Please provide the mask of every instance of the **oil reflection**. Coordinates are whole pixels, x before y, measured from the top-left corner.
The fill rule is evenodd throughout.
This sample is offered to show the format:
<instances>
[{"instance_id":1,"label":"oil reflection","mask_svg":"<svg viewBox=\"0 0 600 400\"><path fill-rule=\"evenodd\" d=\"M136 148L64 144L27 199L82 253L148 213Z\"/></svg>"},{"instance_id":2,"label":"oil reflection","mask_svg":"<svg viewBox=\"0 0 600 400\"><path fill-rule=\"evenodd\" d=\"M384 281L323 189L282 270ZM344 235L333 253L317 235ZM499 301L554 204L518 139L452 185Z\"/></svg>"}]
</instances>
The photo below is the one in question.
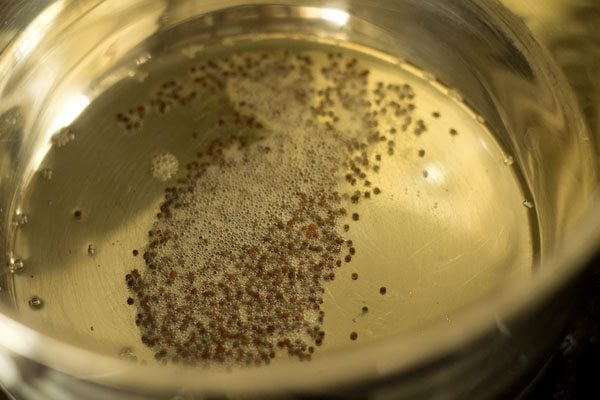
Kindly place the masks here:
<instances>
[{"instance_id":1,"label":"oil reflection","mask_svg":"<svg viewBox=\"0 0 600 400\"><path fill-rule=\"evenodd\" d=\"M349 20L350 16L347 12L337 9L324 8L320 10L320 14L321 18L328 21L340 26L345 26Z\"/></svg>"},{"instance_id":2,"label":"oil reflection","mask_svg":"<svg viewBox=\"0 0 600 400\"><path fill-rule=\"evenodd\" d=\"M33 170L38 170L51 147L51 140L53 136L62 129L70 125L87 107L90 103L90 99L86 96L78 92L70 97L65 98L60 111L58 111L56 116L49 125L45 135L45 144L39 148L33 157Z\"/></svg>"},{"instance_id":3,"label":"oil reflection","mask_svg":"<svg viewBox=\"0 0 600 400\"><path fill-rule=\"evenodd\" d=\"M44 32L47 32L49 26L51 26L59 13L63 9L64 1L60 0L47 7L45 11L40 14L23 32L20 44L16 51L15 57L17 62L19 62L28 56L33 49L35 49L44 36Z\"/></svg>"},{"instance_id":4,"label":"oil reflection","mask_svg":"<svg viewBox=\"0 0 600 400\"><path fill-rule=\"evenodd\" d=\"M82 94L76 94L71 97L66 99L63 108L49 126L49 132L51 134L71 124L85 109L90 104L90 99L86 96Z\"/></svg>"}]
</instances>

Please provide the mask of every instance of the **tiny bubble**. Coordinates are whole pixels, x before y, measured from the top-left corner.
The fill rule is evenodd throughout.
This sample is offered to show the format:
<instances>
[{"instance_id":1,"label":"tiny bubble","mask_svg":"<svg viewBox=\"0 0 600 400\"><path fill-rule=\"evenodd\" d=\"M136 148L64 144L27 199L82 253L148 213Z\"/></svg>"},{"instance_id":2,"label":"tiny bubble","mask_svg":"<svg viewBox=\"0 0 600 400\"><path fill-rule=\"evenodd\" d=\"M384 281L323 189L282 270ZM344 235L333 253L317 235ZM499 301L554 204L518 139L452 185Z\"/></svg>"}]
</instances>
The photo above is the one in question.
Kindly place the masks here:
<instances>
[{"instance_id":1,"label":"tiny bubble","mask_svg":"<svg viewBox=\"0 0 600 400\"><path fill-rule=\"evenodd\" d=\"M9 269L10 273L17 274L21 272L24 268L24 263L22 259L16 258L17 259L12 259L9 263Z\"/></svg>"},{"instance_id":2,"label":"tiny bubble","mask_svg":"<svg viewBox=\"0 0 600 400\"><path fill-rule=\"evenodd\" d=\"M150 54L146 54L141 56L134 62L139 66L142 65L146 63L151 59L151 55Z\"/></svg>"},{"instance_id":3,"label":"tiny bubble","mask_svg":"<svg viewBox=\"0 0 600 400\"><path fill-rule=\"evenodd\" d=\"M52 137L52 142L58 147L62 147L71 142L75 139L75 134L70 127L65 127L61 129Z\"/></svg>"},{"instance_id":4,"label":"tiny bubble","mask_svg":"<svg viewBox=\"0 0 600 400\"><path fill-rule=\"evenodd\" d=\"M431 82L435 81L436 80L436 76L433 73L429 72L423 72L423 78L428 81Z\"/></svg>"},{"instance_id":5,"label":"tiny bubble","mask_svg":"<svg viewBox=\"0 0 600 400\"><path fill-rule=\"evenodd\" d=\"M534 204L530 201L526 200L522 203L523 205L524 206L529 209L533 209L534 208Z\"/></svg>"},{"instance_id":6,"label":"tiny bubble","mask_svg":"<svg viewBox=\"0 0 600 400\"><path fill-rule=\"evenodd\" d=\"M120 351L119 356L119 358L123 360L135 362L139 359L135 356L134 352L129 348L124 348Z\"/></svg>"},{"instance_id":7,"label":"tiny bubble","mask_svg":"<svg viewBox=\"0 0 600 400\"><path fill-rule=\"evenodd\" d=\"M448 92L449 97L459 102L463 102L463 98L461 94L458 90L453 89Z\"/></svg>"},{"instance_id":8,"label":"tiny bubble","mask_svg":"<svg viewBox=\"0 0 600 400\"><path fill-rule=\"evenodd\" d=\"M47 180L51 180L53 175L53 170L49 168L44 168L46 169L41 170L41 174L44 179Z\"/></svg>"},{"instance_id":9,"label":"tiny bubble","mask_svg":"<svg viewBox=\"0 0 600 400\"><path fill-rule=\"evenodd\" d=\"M506 156L503 161L504 165L508 166L512 166L514 163L514 158L511 156Z\"/></svg>"},{"instance_id":10,"label":"tiny bubble","mask_svg":"<svg viewBox=\"0 0 600 400\"><path fill-rule=\"evenodd\" d=\"M44 303L42 299L36 296L34 296L29 299L28 303L31 309L38 310L42 308Z\"/></svg>"},{"instance_id":11,"label":"tiny bubble","mask_svg":"<svg viewBox=\"0 0 600 400\"><path fill-rule=\"evenodd\" d=\"M18 226L22 226L28 223L28 215L26 214L20 213L16 213L14 217L13 218L13 222Z\"/></svg>"}]
</instances>

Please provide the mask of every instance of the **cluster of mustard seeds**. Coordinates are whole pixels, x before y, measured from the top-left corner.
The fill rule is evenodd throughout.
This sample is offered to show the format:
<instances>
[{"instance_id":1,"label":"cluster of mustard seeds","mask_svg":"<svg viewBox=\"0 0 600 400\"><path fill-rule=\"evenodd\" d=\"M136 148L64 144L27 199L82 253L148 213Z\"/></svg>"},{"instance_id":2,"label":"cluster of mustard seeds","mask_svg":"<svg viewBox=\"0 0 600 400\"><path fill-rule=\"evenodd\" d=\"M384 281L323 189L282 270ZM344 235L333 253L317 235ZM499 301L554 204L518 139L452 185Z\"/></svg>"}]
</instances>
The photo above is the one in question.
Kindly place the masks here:
<instances>
[{"instance_id":1,"label":"cluster of mustard seeds","mask_svg":"<svg viewBox=\"0 0 600 400\"><path fill-rule=\"evenodd\" d=\"M287 354L300 360L310 360L315 350L325 342L323 306L325 285L357 254L357 245L347 238L353 224L360 223L358 204L379 197L383 190L373 183L385 157L394 155L394 136L412 128L417 136L428 130L423 122L414 118L415 94L411 86L371 82L369 69L363 68L357 60L341 53L328 53L317 63L311 53L274 51L261 53L248 52L197 63L185 79L166 82L150 97L149 110L162 114L177 106L185 106L199 98L225 92L232 116L215 121L218 137L185 166L185 172L166 190L143 253L145 271L133 270L125 278L133 296L126 301L137 308L136 320L143 343L152 349L158 362L191 365L218 363L229 365L265 365L279 354ZM116 116L127 130L139 128L127 113ZM145 105L131 108L139 120L147 114ZM358 332L351 332L350 340L358 340ZM350 279L357 280L359 274L353 273ZM135 112L144 106L144 113Z\"/></svg>"}]
</instances>

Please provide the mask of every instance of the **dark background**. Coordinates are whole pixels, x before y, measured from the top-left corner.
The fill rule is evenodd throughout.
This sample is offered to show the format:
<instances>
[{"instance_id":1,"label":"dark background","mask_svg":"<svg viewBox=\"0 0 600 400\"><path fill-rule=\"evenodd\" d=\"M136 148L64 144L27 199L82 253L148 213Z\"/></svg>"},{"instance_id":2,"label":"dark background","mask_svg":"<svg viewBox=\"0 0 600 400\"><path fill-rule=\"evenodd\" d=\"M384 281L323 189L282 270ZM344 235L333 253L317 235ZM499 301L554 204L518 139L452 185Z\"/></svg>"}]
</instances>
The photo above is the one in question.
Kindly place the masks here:
<instances>
[{"instance_id":1,"label":"dark background","mask_svg":"<svg viewBox=\"0 0 600 400\"><path fill-rule=\"evenodd\" d=\"M572 316L572 320L564 339L547 366L533 386L532 390L524 396L522 400L569 400L600 399L600 258L595 264L577 283L577 303Z\"/></svg>"}]
</instances>

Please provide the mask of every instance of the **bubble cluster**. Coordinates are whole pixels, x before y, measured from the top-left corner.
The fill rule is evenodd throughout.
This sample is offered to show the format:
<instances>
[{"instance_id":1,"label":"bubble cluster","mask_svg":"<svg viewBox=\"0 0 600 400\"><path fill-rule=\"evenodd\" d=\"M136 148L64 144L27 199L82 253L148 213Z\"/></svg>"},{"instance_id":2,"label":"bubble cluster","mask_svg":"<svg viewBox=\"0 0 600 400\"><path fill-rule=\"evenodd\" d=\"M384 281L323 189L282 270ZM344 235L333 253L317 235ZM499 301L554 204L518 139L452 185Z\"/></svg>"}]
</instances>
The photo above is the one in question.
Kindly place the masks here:
<instances>
[{"instance_id":1,"label":"bubble cluster","mask_svg":"<svg viewBox=\"0 0 600 400\"><path fill-rule=\"evenodd\" d=\"M505 158L503 160L504 165L508 166L512 166L515 162L514 158L511 156L505 156Z\"/></svg>"},{"instance_id":2,"label":"bubble cluster","mask_svg":"<svg viewBox=\"0 0 600 400\"><path fill-rule=\"evenodd\" d=\"M51 180L53 176L53 170L49 168L44 168L46 169L42 169L41 172L42 177L46 180Z\"/></svg>"},{"instance_id":3,"label":"bubble cluster","mask_svg":"<svg viewBox=\"0 0 600 400\"><path fill-rule=\"evenodd\" d=\"M29 219L28 215L24 213L18 212L13 216L13 223L18 226L22 226L27 224L29 220Z\"/></svg>"},{"instance_id":4,"label":"bubble cluster","mask_svg":"<svg viewBox=\"0 0 600 400\"><path fill-rule=\"evenodd\" d=\"M9 266L8 264L9 272L15 274L21 273L24 270L25 266L23 260L19 258L14 258L9 261Z\"/></svg>"},{"instance_id":5,"label":"bubble cluster","mask_svg":"<svg viewBox=\"0 0 600 400\"><path fill-rule=\"evenodd\" d=\"M370 72L355 59L339 53L322 54L318 63L310 54L272 51L261 53L243 53L202 62L190 69L189 82L174 80L165 83L150 102L158 112L185 105L195 98L191 93L225 93L233 114L216 122L220 136L188 163L173 185L165 189L165 197L148 236L148 243L143 253L146 268L143 273L136 269L126 275L126 282L133 294L126 302L137 308L136 320L143 343L152 348L158 361L196 365L216 362L231 365L263 365L282 352L302 360L309 360L325 339L323 303L324 284L336 278L337 271L357 253L357 246L343 236L350 231L350 223L359 223L360 214L347 210L383 192L371 182L382 164L381 147L393 156L395 146L394 135L412 127L415 94L410 86L371 81ZM427 130L423 123L416 123L421 135ZM242 125L255 134L243 133Z\"/></svg>"},{"instance_id":6,"label":"bubble cluster","mask_svg":"<svg viewBox=\"0 0 600 400\"><path fill-rule=\"evenodd\" d=\"M528 200L524 200L522 204L523 204L523 206L529 209L533 209L535 207L533 202L532 202Z\"/></svg>"},{"instance_id":7,"label":"bubble cluster","mask_svg":"<svg viewBox=\"0 0 600 400\"><path fill-rule=\"evenodd\" d=\"M119 352L119 358L123 360L133 362L137 362L138 358L135 354L131 348L125 347Z\"/></svg>"},{"instance_id":8,"label":"bubble cluster","mask_svg":"<svg viewBox=\"0 0 600 400\"><path fill-rule=\"evenodd\" d=\"M152 164L151 171L154 178L162 182L166 182L167 181L177 174L179 167L179 161L173 154L168 152L164 152L155 156L152 160Z\"/></svg>"},{"instance_id":9,"label":"bubble cluster","mask_svg":"<svg viewBox=\"0 0 600 400\"><path fill-rule=\"evenodd\" d=\"M58 132L53 135L52 139L52 143L58 147L62 147L75 140L75 134L71 127L63 127Z\"/></svg>"}]
</instances>

